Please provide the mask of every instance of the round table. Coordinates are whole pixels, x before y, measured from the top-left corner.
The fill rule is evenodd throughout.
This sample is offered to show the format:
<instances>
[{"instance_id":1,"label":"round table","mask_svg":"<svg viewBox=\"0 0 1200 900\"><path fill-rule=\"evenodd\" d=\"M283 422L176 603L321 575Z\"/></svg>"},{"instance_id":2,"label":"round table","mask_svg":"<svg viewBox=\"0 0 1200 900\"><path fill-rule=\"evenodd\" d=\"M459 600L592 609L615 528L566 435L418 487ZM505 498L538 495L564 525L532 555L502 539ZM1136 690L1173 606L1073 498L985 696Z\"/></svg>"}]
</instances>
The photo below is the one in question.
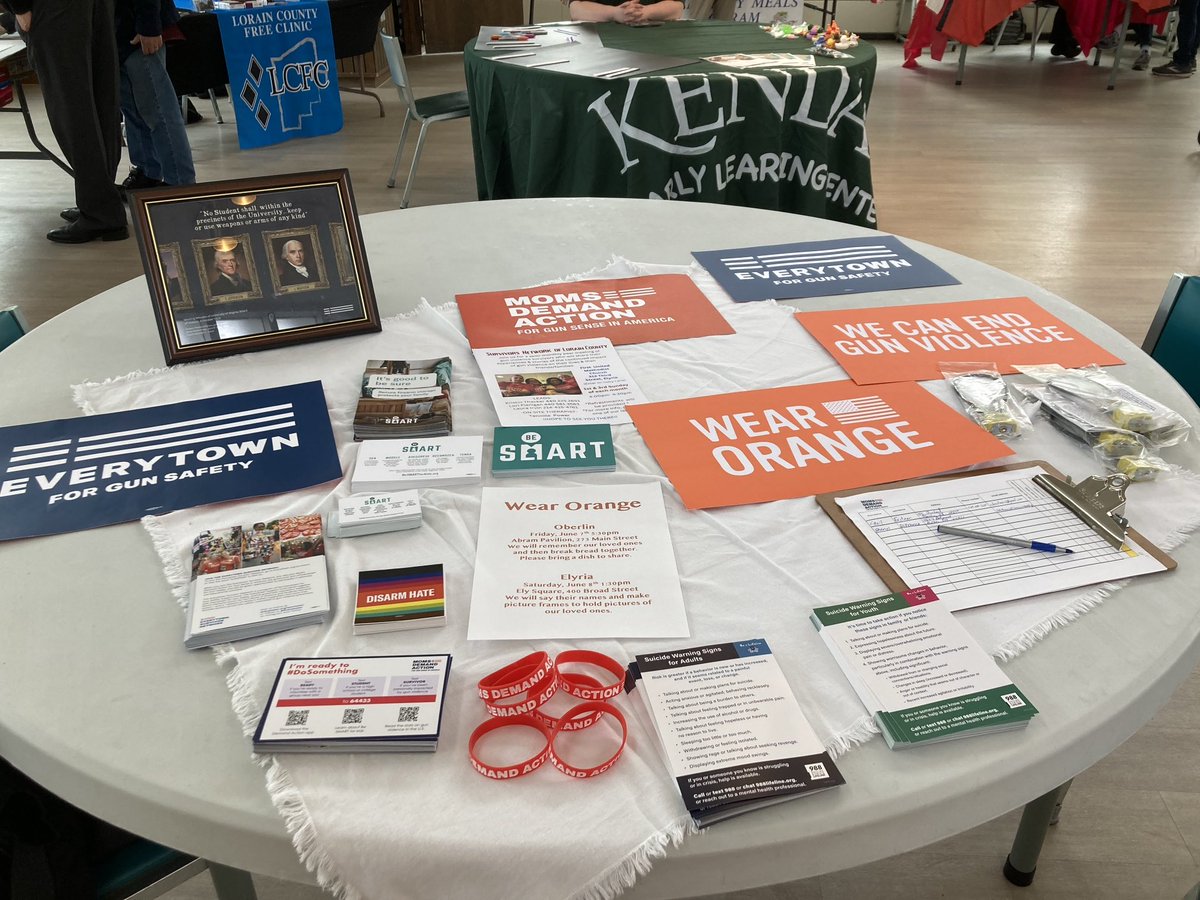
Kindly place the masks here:
<instances>
[{"instance_id":1,"label":"round table","mask_svg":"<svg viewBox=\"0 0 1200 900\"><path fill-rule=\"evenodd\" d=\"M155 553L138 523L0 545L0 755L64 798L129 830L226 865L283 878L307 880L231 708L223 674L208 655L182 649L179 611L171 600ZM1148 721L1200 658L1200 541L1192 540L1177 550L1178 573L1123 588L1118 595L1004 666L1015 682L1037 697L1041 714L1029 730L893 753L881 740L870 741L839 759L846 786L725 822L660 859L629 896L660 898L750 887L834 871L909 850L977 825L1049 791L1100 759ZM538 283L603 265L613 253L644 261L684 265L693 249L866 235L863 229L777 213L697 204L682 225L675 206L642 201L581 199L459 204L366 215L363 229L383 315L397 314L424 297L437 304L464 292ZM69 385L163 365L145 282L135 279L64 312L0 354L0 425L77 415ZM963 286L840 297L805 305L858 306L1025 294L1128 361L1120 376L1200 423L1200 413L1174 381L1126 339L1071 304L1005 273L937 248L914 244L921 253L957 274ZM1192 440L1173 456L1190 469L1200 469L1200 445ZM463 254L462 242L490 248L486 253ZM1113 634L1120 634L1121 653L1112 653Z\"/></svg>"},{"instance_id":2,"label":"round table","mask_svg":"<svg viewBox=\"0 0 1200 900\"><path fill-rule=\"evenodd\" d=\"M875 49L864 43L850 51L850 59L815 58L814 68L740 69L704 61L704 57L735 53L810 53L808 40L774 39L753 23L679 21L641 29L605 22L594 27L605 47L681 58L688 64L630 77L609 79L572 74L553 67L526 68L537 60L568 57L587 50L557 45L538 48L536 57L499 61L467 44L464 55L479 199L585 196L685 199L787 211L866 226L876 223L865 120L876 67Z\"/></svg>"}]
</instances>

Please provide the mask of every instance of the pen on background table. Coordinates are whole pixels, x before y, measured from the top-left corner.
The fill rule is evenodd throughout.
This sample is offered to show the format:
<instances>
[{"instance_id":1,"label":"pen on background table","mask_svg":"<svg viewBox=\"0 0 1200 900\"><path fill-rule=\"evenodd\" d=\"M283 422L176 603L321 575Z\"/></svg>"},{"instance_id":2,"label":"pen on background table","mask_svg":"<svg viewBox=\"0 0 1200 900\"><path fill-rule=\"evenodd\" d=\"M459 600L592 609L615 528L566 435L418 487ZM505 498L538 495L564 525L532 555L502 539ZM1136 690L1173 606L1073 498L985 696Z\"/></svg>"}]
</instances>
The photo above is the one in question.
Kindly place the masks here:
<instances>
[{"instance_id":1,"label":"pen on background table","mask_svg":"<svg viewBox=\"0 0 1200 900\"><path fill-rule=\"evenodd\" d=\"M489 51L494 50L503 50L521 48L540 47L541 45L535 42L517 41L512 42L499 42L480 49Z\"/></svg>"},{"instance_id":2,"label":"pen on background table","mask_svg":"<svg viewBox=\"0 0 1200 900\"><path fill-rule=\"evenodd\" d=\"M514 59L533 56L536 55L532 52L525 52L521 53L515 53L491 57L493 61Z\"/></svg>"},{"instance_id":3,"label":"pen on background table","mask_svg":"<svg viewBox=\"0 0 1200 900\"><path fill-rule=\"evenodd\" d=\"M598 73L596 77L607 78L617 77L621 75L628 74L638 71L640 67L630 66Z\"/></svg>"},{"instance_id":4,"label":"pen on background table","mask_svg":"<svg viewBox=\"0 0 1200 900\"><path fill-rule=\"evenodd\" d=\"M1050 543L990 534L946 525L938 525L936 529L939 533L970 538L1045 552L1069 554L1075 551Z\"/></svg>"},{"instance_id":5,"label":"pen on background table","mask_svg":"<svg viewBox=\"0 0 1200 900\"><path fill-rule=\"evenodd\" d=\"M526 68L531 68L542 67L566 63L570 61L568 58L560 58L562 59L548 60L527 65Z\"/></svg>"}]
</instances>

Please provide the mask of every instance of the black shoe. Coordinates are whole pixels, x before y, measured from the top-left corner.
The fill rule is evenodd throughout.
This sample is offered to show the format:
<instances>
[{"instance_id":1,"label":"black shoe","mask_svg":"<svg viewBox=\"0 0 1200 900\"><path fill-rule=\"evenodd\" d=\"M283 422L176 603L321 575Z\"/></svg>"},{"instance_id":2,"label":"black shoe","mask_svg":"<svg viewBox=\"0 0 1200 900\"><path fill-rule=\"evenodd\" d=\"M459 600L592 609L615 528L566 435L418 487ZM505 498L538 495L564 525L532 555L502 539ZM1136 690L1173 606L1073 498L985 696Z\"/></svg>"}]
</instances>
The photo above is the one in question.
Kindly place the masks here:
<instances>
[{"instance_id":1,"label":"black shoe","mask_svg":"<svg viewBox=\"0 0 1200 900\"><path fill-rule=\"evenodd\" d=\"M73 207L61 210L60 212L60 217L64 220L70 223L77 221L80 217L80 211L78 207Z\"/></svg>"},{"instance_id":2,"label":"black shoe","mask_svg":"<svg viewBox=\"0 0 1200 900\"><path fill-rule=\"evenodd\" d=\"M198 111L190 99L187 102L185 122L188 125L203 121L203 117Z\"/></svg>"},{"instance_id":3,"label":"black shoe","mask_svg":"<svg viewBox=\"0 0 1200 900\"><path fill-rule=\"evenodd\" d=\"M47 238L55 243L74 244L86 243L98 239L104 241L115 241L127 239L129 235L127 226L123 225L117 227L104 229L91 229L81 226L77 221L61 227L54 229L47 233Z\"/></svg>"},{"instance_id":4,"label":"black shoe","mask_svg":"<svg viewBox=\"0 0 1200 900\"><path fill-rule=\"evenodd\" d=\"M1191 66L1185 64L1177 64L1172 62L1151 69L1152 75L1159 76L1181 78L1191 77L1192 72Z\"/></svg>"},{"instance_id":5,"label":"black shoe","mask_svg":"<svg viewBox=\"0 0 1200 900\"><path fill-rule=\"evenodd\" d=\"M137 190L162 186L164 182L145 176L140 169L132 168L125 179L121 182L120 187L126 190Z\"/></svg>"}]
</instances>

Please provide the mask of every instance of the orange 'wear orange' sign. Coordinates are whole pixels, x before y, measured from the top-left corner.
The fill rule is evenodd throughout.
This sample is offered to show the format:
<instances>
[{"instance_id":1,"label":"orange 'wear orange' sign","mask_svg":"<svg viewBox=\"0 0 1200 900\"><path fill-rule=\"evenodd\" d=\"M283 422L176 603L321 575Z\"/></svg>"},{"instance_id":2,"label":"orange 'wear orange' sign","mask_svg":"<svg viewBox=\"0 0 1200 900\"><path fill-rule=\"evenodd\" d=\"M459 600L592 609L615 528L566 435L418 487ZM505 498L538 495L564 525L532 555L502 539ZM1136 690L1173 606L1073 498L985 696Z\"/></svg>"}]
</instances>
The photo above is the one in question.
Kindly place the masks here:
<instances>
[{"instance_id":1,"label":"orange 'wear orange' sign","mask_svg":"<svg viewBox=\"0 0 1200 900\"><path fill-rule=\"evenodd\" d=\"M914 382L863 387L847 380L627 406L633 421L688 509L703 509L799 497L929 475L1010 455L1014 451Z\"/></svg>"},{"instance_id":2,"label":"orange 'wear orange' sign","mask_svg":"<svg viewBox=\"0 0 1200 900\"><path fill-rule=\"evenodd\" d=\"M942 377L937 363L947 361L996 363L1003 374L1015 373L1014 365L1058 364L1070 368L1091 364L1118 365L1124 362L1073 329L1027 297L998 299L843 310L798 312L795 317L834 358L854 381L861 385L938 379Z\"/></svg>"}]
</instances>

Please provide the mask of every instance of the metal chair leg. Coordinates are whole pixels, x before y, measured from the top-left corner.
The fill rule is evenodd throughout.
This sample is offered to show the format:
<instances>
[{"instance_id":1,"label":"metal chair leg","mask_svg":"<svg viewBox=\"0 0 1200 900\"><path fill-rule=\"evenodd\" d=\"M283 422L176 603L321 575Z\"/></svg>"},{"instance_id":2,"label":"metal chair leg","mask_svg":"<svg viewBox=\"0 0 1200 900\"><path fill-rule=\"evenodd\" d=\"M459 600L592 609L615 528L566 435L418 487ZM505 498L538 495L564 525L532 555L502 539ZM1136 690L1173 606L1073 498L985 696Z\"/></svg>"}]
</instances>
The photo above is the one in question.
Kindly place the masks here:
<instances>
[{"instance_id":1,"label":"metal chair leg","mask_svg":"<svg viewBox=\"0 0 1200 900\"><path fill-rule=\"evenodd\" d=\"M415 174L429 123L428 121L422 121L419 133L405 189L400 208L407 208Z\"/></svg>"},{"instance_id":2,"label":"metal chair leg","mask_svg":"<svg viewBox=\"0 0 1200 900\"><path fill-rule=\"evenodd\" d=\"M1107 86L1107 90L1111 91L1115 89L1117 74L1120 64L1121 55L1128 30L1131 13L1132 2L1127 0L1125 7L1124 17L1122 22L1119 39L1114 50L1114 55Z\"/></svg>"},{"instance_id":3,"label":"metal chair leg","mask_svg":"<svg viewBox=\"0 0 1200 900\"><path fill-rule=\"evenodd\" d=\"M394 159L393 166L387 184L387 188L394 188L395 184L396 174L399 167L409 125L412 120L411 111L406 110L406 114Z\"/></svg>"},{"instance_id":4,"label":"metal chair leg","mask_svg":"<svg viewBox=\"0 0 1200 900\"><path fill-rule=\"evenodd\" d=\"M215 118L218 124L224 124L223 118L219 107L214 89L208 89L208 95L213 108Z\"/></svg>"},{"instance_id":5,"label":"metal chair leg","mask_svg":"<svg viewBox=\"0 0 1200 900\"><path fill-rule=\"evenodd\" d=\"M1025 806L1009 855L1004 864L1003 872L1007 880L1017 886L1028 886L1033 882L1040 853L1050 825L1057 823L1062 804L1071 782L1068 782L1032 801Z\"/></svg>"},{"instance_id":6,"label":"metal chair leg","mask_svg":"<svg viewBox=\"0 0 1200 900\"><path fill-rule=\"evenodd\" d=\"M208 866L218 900L258 900L250 874L244 871L209 862Z\"/></svg>"},{"instance_id":7,"label":"metal chair leg","mask_svg":"<svg viewBox=\"0 0 1200 900\"><path fill-rule=\"evenodd\" d=\"M1034 30L1031 38L1030 61L1034 61L1036 47L1045 23L1042 7L1035 4L1034 9Z\"/></svg>"},{"instance_id":8,"label":"metal chair leg","mask_svg":"<svg viewBox=\"0 0 1200 900\"><path fill-rule=\"evenodd\" d=\"M960 43L958 64L955 84L960 85L963 83L967 50L967 45L964 43Z\"/></svg>"}]
</instances>

